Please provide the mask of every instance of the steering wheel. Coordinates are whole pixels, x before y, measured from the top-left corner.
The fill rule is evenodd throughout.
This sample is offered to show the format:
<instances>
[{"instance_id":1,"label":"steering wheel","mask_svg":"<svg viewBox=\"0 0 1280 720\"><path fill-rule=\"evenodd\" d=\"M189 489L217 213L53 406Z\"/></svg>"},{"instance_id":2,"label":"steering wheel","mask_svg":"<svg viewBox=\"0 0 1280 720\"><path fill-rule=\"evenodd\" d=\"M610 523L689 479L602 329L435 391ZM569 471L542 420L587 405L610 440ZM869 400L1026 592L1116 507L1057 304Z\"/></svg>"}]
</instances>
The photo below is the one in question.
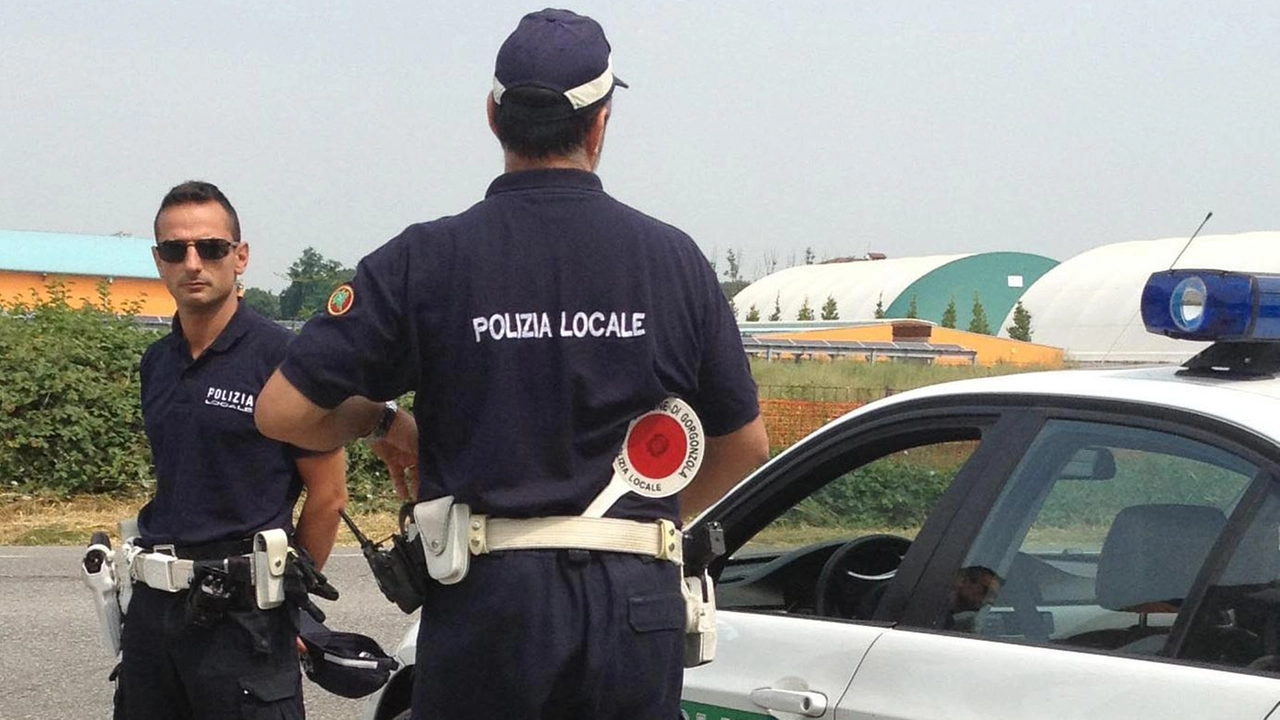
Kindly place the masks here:
<instances>
[{"instance_id":1,"label":"steering wheel","mask_svg":"<svg viewBox=\"0 0 1280 720\"><path fill-rule=\"evenodd\" d=\"M909 539L889 534L873 534L854 539L837 548L825 562L817 578L815 590L815 613L821 617L866 618L874 611L874 605L863 602L873 590L885 587L894 576L911 543Z\"/></svg>"}]
</instances>

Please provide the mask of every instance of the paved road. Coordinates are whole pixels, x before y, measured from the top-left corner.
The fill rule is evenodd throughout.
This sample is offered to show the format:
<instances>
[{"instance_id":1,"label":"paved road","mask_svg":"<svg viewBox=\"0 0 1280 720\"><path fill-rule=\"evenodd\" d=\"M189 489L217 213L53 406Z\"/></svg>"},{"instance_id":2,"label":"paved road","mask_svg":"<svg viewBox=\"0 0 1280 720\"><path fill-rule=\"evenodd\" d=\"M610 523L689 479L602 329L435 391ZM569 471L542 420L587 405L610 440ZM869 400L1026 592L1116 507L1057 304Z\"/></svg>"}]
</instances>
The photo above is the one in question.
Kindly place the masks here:
<instances>
[{"instance_id":1,"label":"paved road","mask_svg":"<svg viewBox=\"0 0 1280 720\"><path fill-rule=\"evenodd\" d=\"M75 548L25 547L0 547L0 649L0 720L47 720L110 718L112 686L106 679L114 663L100 642L89 590L83 585L78 573L82 550ZM317 601L329 616L329 625L336 629L356 631L373 637L391 653L410 619L380 595L363 559L355 549L338 548L326 567L326 574L342 594L338 602ZM308 720L353 720L359 717L361 702L335 696L304 680Z\"/></svg>"}]
</instances>

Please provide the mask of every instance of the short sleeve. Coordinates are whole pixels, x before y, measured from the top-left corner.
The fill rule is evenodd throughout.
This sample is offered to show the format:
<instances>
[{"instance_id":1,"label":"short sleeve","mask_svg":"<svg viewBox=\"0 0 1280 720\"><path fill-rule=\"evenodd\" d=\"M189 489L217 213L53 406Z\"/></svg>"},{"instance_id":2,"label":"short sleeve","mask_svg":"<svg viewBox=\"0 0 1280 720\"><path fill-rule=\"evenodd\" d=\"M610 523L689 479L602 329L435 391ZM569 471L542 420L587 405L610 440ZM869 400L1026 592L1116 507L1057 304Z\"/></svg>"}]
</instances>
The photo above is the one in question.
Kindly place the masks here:
<instances>
[{"instance_id":1,"label":"short sleeve","mask_svg":"<svg viewBox=\"0 0 1280 720\"><path fill-rule=\"evenodd\" d=\"M406 238L403 234L362 259L352 282L336 290L326 308L307 322L289 348L280 371L303 395L321 407L332 408L355 394L379 401L393 399L413 388L413 343L410 338L411 326L408 317Z\"/></svg>"},{"instance_id":2,"label":"short sleeve","mask_svg":"<svg viewBox=\"0 0 1280 720\"><path fill-rule=\"evenodd\" d=\"M698 376L698 390L696 398L691 399L709 436L721 436L734 432L759 416L758 391L744 350L740 332L730 306L711 271L707 268L704 294L705 310L702 329L703 349Z\"/></svg>"}]
</instances>

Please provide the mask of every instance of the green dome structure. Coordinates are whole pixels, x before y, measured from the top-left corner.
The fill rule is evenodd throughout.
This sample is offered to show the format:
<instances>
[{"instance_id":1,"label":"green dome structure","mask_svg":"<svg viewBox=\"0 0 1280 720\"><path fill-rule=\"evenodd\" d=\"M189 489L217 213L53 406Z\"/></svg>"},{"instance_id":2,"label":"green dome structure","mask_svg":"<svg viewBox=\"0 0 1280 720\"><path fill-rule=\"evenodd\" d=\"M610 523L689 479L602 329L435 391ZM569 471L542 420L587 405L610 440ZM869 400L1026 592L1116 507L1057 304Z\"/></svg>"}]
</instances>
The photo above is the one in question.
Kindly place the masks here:
<instances>
[{"instance_id":1,"label":"green dome structure","mask_svg":"<svg viewBox=\"0 0 1280 720\"><path fill-rule=\"evenodd\" d=\"M828 298L833 299L841 321L873 320L878 303L887 318L907 318L914 298L917 318L940 324L947 305L955 301L957 329L969 327L976 292L994 335L1003 329L996 325L1009 314L1025 290L1058 264L1056 260L1035 254L1016 252L994 252L906 258L851 260L793 267L766 276L746 287L733 298L740 321L753 306L764 321L778 308L780 321L794 321L806 303L817 320Z\"/></svg>"}]
</instances>

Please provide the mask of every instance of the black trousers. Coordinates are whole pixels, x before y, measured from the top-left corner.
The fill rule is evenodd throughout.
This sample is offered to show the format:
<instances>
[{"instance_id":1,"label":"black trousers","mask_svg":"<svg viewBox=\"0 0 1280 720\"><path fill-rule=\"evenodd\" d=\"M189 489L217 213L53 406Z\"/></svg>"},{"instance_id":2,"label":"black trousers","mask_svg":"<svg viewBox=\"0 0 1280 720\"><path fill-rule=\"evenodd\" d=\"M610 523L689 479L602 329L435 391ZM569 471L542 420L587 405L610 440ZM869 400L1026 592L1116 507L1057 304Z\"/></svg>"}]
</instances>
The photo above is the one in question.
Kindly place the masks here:
<instances>
[{"instance_id":1,"label":"black trousers","mask_svg":"<svg viewBox=\"0 0 1280 720\"><path fill-rule=\"evenodd\" d=\"M427 720L518 718L522 720L672 720L679 717L679 698L683 675L684 602L679 590L679 569L672 563L627 554L578 551L506 551L472 558L470 575L457 585L432 584L422 610L414 677L413 718Z\"/></svg>"},{"instance_id":2,"label":"black trousers","mask_svg":"<svg viewBox=\"0 0 1280 720\"><path fill-rule=\"evenodd\" d=\"M221 621L210 627L194 626L187 621L186 592L166 593L135 583L122 634L122 662L117 682L115 720L187 720L304 718L299 660L296 645L297 610L287 605L268 611L249 609L228 611Z\"/></svg>"}]
</instances>

